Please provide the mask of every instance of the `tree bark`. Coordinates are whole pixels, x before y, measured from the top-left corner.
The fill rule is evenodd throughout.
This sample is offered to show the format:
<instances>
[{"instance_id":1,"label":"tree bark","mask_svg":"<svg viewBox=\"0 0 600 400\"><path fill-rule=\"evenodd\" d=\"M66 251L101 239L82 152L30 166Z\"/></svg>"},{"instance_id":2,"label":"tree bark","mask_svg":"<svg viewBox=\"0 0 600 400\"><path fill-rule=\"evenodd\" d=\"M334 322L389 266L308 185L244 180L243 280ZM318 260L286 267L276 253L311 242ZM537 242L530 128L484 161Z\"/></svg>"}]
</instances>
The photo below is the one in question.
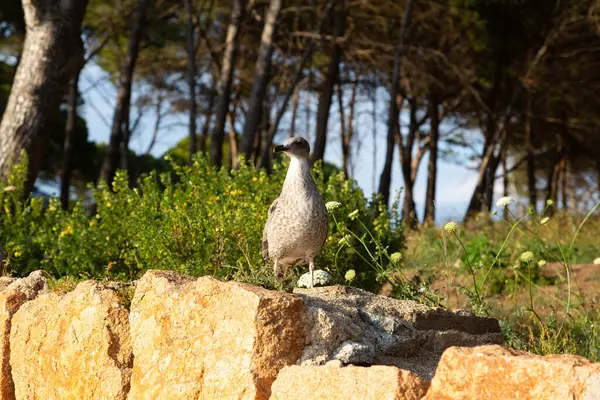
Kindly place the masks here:
<instances>
[{"instance_id":1,"label":"tree bark","mask_svg":"<svg viewBox=\"0 0 600 400\"><path fill-rule=\"evenodd\" d=\"M234 118L231 111L227 116L228 123L229 127L229 156L230 168L236 168L238 163L238 142L234 124Z\"/></svg>"},{"instance_id":2,"label":"tree bark","mask_svg":"<svg viewBox=\"0 0 600 400\"><path fill-rule=\"evenodd\" d=\"M499 146L501 147L498 152L492 156L491 161L488 167L486 179L485 194L484 201L485 209L490 213L493 205L494 191L496 177L496 173L500 164L502 160L502 155L506 146L506 134Z\"/></svg>"},{"instance_id":3,"label":"tree bark","mask_svg":"<svg viewBox=\"0 0 600 400\"><path fill-rule=\"evenodd\" d=\"M537 191L536 187L535 164L534 148L532 140L532 103L531 94L528 94L527 101L527 107L525 124L526 146L527 177L528 187L529 205L535 214L537 214Z\"/></svg>"},{"instance_id":4,"label":"tree bark","mask_svg":"<svg viewBox=\"0 0 600 400\"><path fill-rule=\"evenodd\" d=\"M271 144L280 122L287 108L291 95L298 96L298 87L300 82L306 65L313 52L315 45L315 40L311 40L305 48L301 59L297 67L296 73L293 79L280 107L270 128L269 134L267 138L269 145ZM320 35L324 27L327 18L336 0L329 0L324 9L320 20L317 26L316 33ZM258 168L264 168L269 172L271 167L270 158L269 147L264 147L266 153L261 154L261 162ZM309 136L310 126L310 94L307 97L307 104L306 139L310 140ZM294 109L292 119L292 124L295 124L295 114L297 107L298 98L295 97ZM309 70L309 88L311 74Z\"/></svg>"},{"instance_id":5,"label":"tree bark","mask_svg":"<svg viewBox=\"0 0 600 400\"><path fill-rule=\"evenodd\" d=\"M549 215L552 215L557 206L559 180L562 161L565 155L563 137L561 134L557 134L557 139L556 154L554 155L552 163L548 170L546 197L546 203L550 200L554 202L554 206L549 208L548 211Z\"/></svg>"},{"instance_id":6,"label":"tree bark","mask_svg":"<svg viewBox=\"0 0 600 400\"><path fill-rule=\"evenodd\" d=\"M122 139L120 145L120 169L125 171L129 171L128 153L130 137L131 137L133 129L131 129L130 122L130 101L124 113L124 118L122 132ZM138 124L134 124L134 127Z\"/></svg>"},{"instance_id":7,"label":"tree bark","mask_svg":"<svg viewBox=\"0 0 600 400\"><path fill-rule=\"evenodd\" d=\"M597 188L599 194L600 192L600 154L598 154L596 160L596 170Z\"/></svg>"},{"instance_id":8,"label":"tree bark","mask_svg":"<svg viewBox=\"0 0 600 400\"><path fill-rule=\"evenodd\" d=\"M188 76L187 76L189 91L189 129L188 133L189 139L189 155L188 164L191 165L193 156L197 151L196 122L197 115L196 94L196 64L195 59L196 55L195 46L195 32L194 13L192 0L184 0L187 17L187 33L186 31L187 41L188 67Z\"/></svg>"},{"instance_id":9,"label":"tree bark","mask_svg":"<svg viewBox=\"0 0 600 400\"><path fill-rule=\"evenodd\" d=\"M273 104L267 95L263 104L264 108L261 114L261 122L259 126L258 143L255 148L255 150L252 154L252 159L256 167L260 168L264 166L270 166L271 164L270 157L272 153L270 150L271 146L270 133L272 125L271 122L271 108Z\"/></svg>"},{"instance_id":10,"label":"tree bark","mask_svg":"<svg viewBox=\"0 0 600 400\"><path fill-rule=\"evenodd\" d=\"M270 74L269 72L273 50L273 42L276 30L276 26L282 4L282 0L271 0L269 8L264 19L265 21L260 44L255 70L254 82L252 87L250 104L245 124L242 138L241 149L247 160L251 156L255 136L259 127L261 120L263 104L266 95ZM269 140L264 137L263 145L270 146L265 143Z\"/></svg>"},{"instance_id":11,"label":"tree bark","mask_svg":"<svg viewBox=\"0 0 600 400\"><path fill-rule=\"evenodd\" d=\"M507 146L504 146L502 150L501 156L501 160L503 173L502 181L503 187L503 196L505 197L509 196L509 174L507 162L508 155L508 151ZM503 212L503 218L508 221L509 211L508 207L504 207Z\"/></svg>"},{"instance_id":12,"label":"tree bark","mask_svg":"<svg viewBox=\"0 0 600 400\"><path fill-rule=\"evenodd\" d=\"M549 168L548 173L547 185L546 194L546 202L553 200L554 206L548 208L548 214L553 215L557 200L557 195L558 179L560 168L560 158L556 158L555 162L553 162Z\"/></svg>"},{"instance_id":13,"label":"tree bark","mask_svg":"<svg viewBox=\"0 0 600 400\"><path fill-rule=\"evenodd\" d=\"M438 104L439 100L435 94L431 94L429 100L429 113L430 123L429 150L428 173L425 205L424 214L424 224L435 225L435 211L436 191L437 171L438 153L439 131L440 120Z\"/></svg>"},{"instance_id":14,"label":"tree bark","mask_svg":"<svg viewBox=\"0 0 600 400\"><path fill-rule=\"evenodd\" d=\"M155 107L156 118L152 135L150 142L144 154L149 155L154 147L161 127L163 115L162 106L165 98L159 97L156 102Z\"/></svg>"},{"instance_id":15,"label":"tree bark","mask_svg":"<svg viewBox=\"0 0 600 400\"><path fill-rule=\"evenodd\" d=\"M345 178L349 179L351 175L350 172L350 159L351 161L350 145L353 135L353 128L356 98L357 94L357 88L358 82L354 81L352 88L351 97L348 106L349 112L347 121L344 113L343 96L343 92L341 83L338 83L338 104L340 111L340 115L341 127L340 132L341 138L340 138L342 154L342 167Z\"/></svg>"},{"instance_id":16,"label":"tree bark","mask_svg":"<svg viewBox=\"0 0 600 400\"><path fill-rule=\"evenodd\" d=\"M493 161L496 143L491 140L485 140L482 159L479 169L478 178L475 188L467 209L465 219L468 219L474 216L481 211L483 206L486 186L489 175L489 171L490 165Z\"/></svg>"},{"instance_id":17,"label":"tree bark","mask_svg":"<svg viewBox=\"0 0 600 400\"><path fill-rule=\"evenodd\" d=\"M352 86L350 101L348 105L349 110L347 126L346 133L344 141L344 152L346 155L344 160L345 170L346 170L345 174L348 179L352 177L354 173L354 165L352 161L351 146L352 140L354 136L354 129L355 109L358 85L358 81L355 81Z\"/></svg>"},{"instance_id":18,"label":"tree bark","mask_svg":"<svg viewBox=\"0 0 600 400\"><path fill-rule=\"evenodd\" d=\"M340 139L342 154L342 168L345 178L348 179L348 149L346 146L346 119L344 110L343 97L343 91L342 87L341 82L338 82L337 87L337 92L338 108L340 124Z\"/></svg>"},{"instance_id":19,"label":"tree bark","mask_svg":"<svg viewBox=\"0 0 600 400\"><path fill-rule=\"evenodd\" d=\"M306 139L310 144L311 137L311 133L312 125L311 127L312 111L312 100L310 91L307 91L305 98L305 133ZM311 73L309 70L309 88L311 81Z\"/></svg>"},{"instance_id":20,"label":"tree bark","mask_svg":"<svg viewBox=\"0 0 600 400\"><path fill-rule=\"evenodd\" d=\"M400 76L403 53L403 48L406 31L411 21L411 16L412 0L407 0L402 24L395 47L391 86L389 91L390 97L388 112L388 125L386 147L386 153L384 167L380 177L378 192L381 195L383 204L389 205L392 165L396 134L400 134L400 129L398 120L399 108L397 101L398 94L400 87Z\"/></svg>"},{"instance_id":21,"label":"tree bark","mask_svg":"<svg viewBox=\"0 0 600 400\"><path fill-rule=\"evenodd\" d=\"M212 121L212 114L214 109L216 94L216 81L213 81L213 85L209 94L208 103L205 115L205 118L202 129L199 142L199 149L203 154L207 154L208 133L210 129L211 119Z\"/></svg>"},{"instance_id":22,"label":"tree bark","mask_svg":"<svg viewBox=\"0 0 600 400\"><path fill-rule=\"evenodd\" d=\"M234 68L236 62L239 44L239 35L245 8L244 4L245 0L234 0L230 24L228 28L224 54L219 79L217 85L217 91L218 95L215 124L211 142L211 151L210 153L211 163L216 166L221 166L223 157L222 150L226 120L229 107Z\"/></svg>"},{"instance_id":23,"label":"tree bark","mask_svg":"<svg viewBox=\"0 0 600 400\"><path fill-rule=\"evenodd\" d=\"M568 192L569 191L568 184L568 157L565 153L562 158L560 164L560 170L561 192L561 198L562 208L565 212L569 207L568 197L569 199Z\"/></svg>"},{"instance_id":24,"label":"tree bark","mask_svg":"<svg viewBox=\"0 0 600 400\"><path fill-rule=\"evenodd\" d=\"M8 101L0 125L0 178L5 178L10 172L14 163L18 161L22 150L29 155L28 179L25 185L25 194L28 195L32 189L39 170L49 137L48 125L59 113L60 104L71 79L81 67L84 55L81 37L81 24L87 6L88 0L58 2L47 0L22 0L26 29L26 35L18 67L16 71Z\"/></svg>"},{"instance_id":25,"label":"tree bark","mask_svg":"<svg viewBox=\"0 0 600 400\"><path fill-rule=\"evenodd\" d=\"M494 158L499 143L505 133L504 127L500 127L498 112L498 100L503 79L504 71L501 61L496 59L493 85L487 103L487 107L485 127L481 129L485 132L485 137L480 166L479 169L477 182L469 203L464 220L468 220L482 211L485 203L487 186L490 175L489 170ZM509 111L513 108L511 103L505 114L505 118L508 118Z\"/></svg>"},{"instance_id":26,"label":"tree bark","mask_svg":"<svg viewBox=\"0 0 600 400\"><path fill-rule=\"evenodd\" d=\"M149 5L149 0L139 0L138 6L129 41L126 58L121 72L119 78L119 86L114 114L112 124L111 133L106 155L101 170L100 178L103 179L110 185L113 179L119 163L119 153L124 137L126 128L124 125L128 123L131 98L132 83L135 66L138 56L143 33L146 23L146 17ZM124 151L128 151L125 147Z\"/></svg>"},{"instance_id":27,"label":"tree bark","mask_svg":"<svg viewBox=\"0 0 600 400\"><path fill-rule=\"evenodd\" d=\"M372 153L372 191L375 192L377 183L377 156L378 152L377 139L377 121L378 123L377 114L377 88L371 88L371 98L372 106L371 110L372 130L372 144L373 148ZM393 153L390 160L393 160Z\"/></svg>"},{"instance_id":28,"label":"tree bark","mask_svg":"<svg viewBox=\"0 0 600 400\"><path fill-rule=\"evenodd\" d=\"M342 46L334 42L324 80L322 83L317 110L316 123L316 135L311 162L324 159L327 137L327 129L331 104L335 86L339 77L339 67L342 57ZM335 41L344 34L345 27L346 13L345 8L333 13L333 37Z\"/></svg>"},{"instance_id":29,"label":"tree bark","mask_svg":"<svg viewBox=\"0 0 600 400\"><path fill-rule=\"evenodd\" d=\"M296 86L294 90L294 93L292 99L292 113L290 125L290 129L289 136L290 138L295 136L295 128L296 122L299 103L299 97L300 87Z\"/></svg>"},{"instance_id":30,"label":"tree bark","mask_svg":"<svg viewBox=\"0 0 600 400\"><path fill-rule=\"evenodd\" d=\"M81 69L74 76L69 83L68 106L68 110L65 131L65 135L63 147L63 157L61 178L60 197L61 205L62 209L67 210L69 203L69 191L72 172L73 138L75 130L77 115L78 87L79 76Z\"/></svg>"},{"instance_id":31,"label":"tree bark","mask_svg":"<svg viewBox=\"0 0 600 400\"><path fill-rule=\"evenodd\" d=\"M409 100L410 108L410 124L406 144L403 144L403 140L399 132L397 137L400 149L400 162L404 183L404 199L402 217L403 221L409 228L414 229L418 226L418 219L416 213L416 206L414 200L414 183L412 169L412 153L418 129L419 129L416 116L417 110L417 103L415 99Z\"/></svg>"}]
</instances>

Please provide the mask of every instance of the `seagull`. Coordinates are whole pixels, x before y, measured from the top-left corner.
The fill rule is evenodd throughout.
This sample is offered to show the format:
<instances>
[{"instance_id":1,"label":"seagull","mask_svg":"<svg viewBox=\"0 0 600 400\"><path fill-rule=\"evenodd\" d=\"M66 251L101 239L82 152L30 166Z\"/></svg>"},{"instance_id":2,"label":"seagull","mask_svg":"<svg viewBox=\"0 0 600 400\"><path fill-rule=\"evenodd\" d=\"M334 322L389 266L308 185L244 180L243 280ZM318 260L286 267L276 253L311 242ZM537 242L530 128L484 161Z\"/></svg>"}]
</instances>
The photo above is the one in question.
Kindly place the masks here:
<instances>
[{"instance_id":1,"label":"seagull","mask_svg":"<svg viewBox=\"0 0 600 400\"><path fill-rule=\"evenodd\" d=\"M310 287L314 286L315 257L320 251L327 237L328 229L328 216L325 203L310 173L311 163L309 159L310 146L306 139L299 137L291 137L285 141L283 145L279 145L274 148L274 152L284 152L290 159L290 163L280 195L269 208L267 221L263 231L262 254L265 260L269 258L274 261L274 271L276 276L280 277L280 263L286 268L308 263L311 275L310 280Z\"/></svg>"}]
</instances>

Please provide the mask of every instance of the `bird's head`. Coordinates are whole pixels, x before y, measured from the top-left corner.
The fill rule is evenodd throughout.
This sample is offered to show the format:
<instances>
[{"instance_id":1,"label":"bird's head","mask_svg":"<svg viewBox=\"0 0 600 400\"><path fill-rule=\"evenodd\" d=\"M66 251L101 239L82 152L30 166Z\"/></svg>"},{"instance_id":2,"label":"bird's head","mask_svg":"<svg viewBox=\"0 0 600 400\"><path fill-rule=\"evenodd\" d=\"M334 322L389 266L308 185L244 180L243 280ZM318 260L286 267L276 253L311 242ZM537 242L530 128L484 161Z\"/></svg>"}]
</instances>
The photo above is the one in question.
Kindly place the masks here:
<instances>
[{"instance_id":1,"label":"bird's head","mask_svg":"<svg viewBox=\"0 0 600 400\"><path fill-rule=\"evenodd\" d=\"M310 146L307 140L302 137L291 137L285 141L283 145L279 145L274 148L273 152L283 152L291 158L295 157L298 158L308 158L310 153Z\"/></svg>"}]
</instances>

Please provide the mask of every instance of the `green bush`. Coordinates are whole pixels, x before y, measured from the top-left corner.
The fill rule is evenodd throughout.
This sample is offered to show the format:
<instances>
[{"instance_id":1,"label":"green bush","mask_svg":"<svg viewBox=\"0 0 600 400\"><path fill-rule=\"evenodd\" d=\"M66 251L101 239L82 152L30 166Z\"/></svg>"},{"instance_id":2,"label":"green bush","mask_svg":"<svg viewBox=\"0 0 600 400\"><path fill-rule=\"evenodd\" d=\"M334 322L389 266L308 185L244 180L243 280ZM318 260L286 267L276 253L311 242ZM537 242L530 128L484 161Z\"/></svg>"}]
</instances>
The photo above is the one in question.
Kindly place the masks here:
<instances>
[{"instance_id":1,"label":"green bush","mask_svg":"<svg viewBox=\"0 0 600 400\"><path fill-rule=\"evenodd\" d=\"M0 242L8 256L8 268L14 275L23 275L40 267L56 277L67 276L129 280L137 278L147 269L167 269L196 276L211 275L225 279L235 279L275 287L271 266L265 264L261 257L262 230L266 221L268 207L278 195L285 176L287 164L276 164L271 175L245 166L233 171L212 168L203 156L197 155L191 167L171 163L171 170L160 174L152 173L141 178L136 188L130 188L126 174L119 171L110 190L105 183L92 189L96 212L90 214L79 201L68 212L62 210L54 198L45 208L41 199L22 200L22 185L26 176L26 165L22 163L16 166L7 185L0 186L0 228ZM404 246L401 224L395 219L390 220L378 201L367 201L355 182L344 180L340 173L334 174L326 181L321 167L316 165L313 174L325 201L337 201L342 204L334 211L340 223L361 237L366 236L366 230L374 232L379 241L368 241L367 248L340 246L341 235L330 217L329 237L315 265L331 272L337 283L343 283L346 272L352 268L356 273L355 285L373 291L384 278L367 263L369 248L375 253L379 251L399 252ZM307 269L299 267L289 274L288 283ZM355 219L346 217L356 209L359 213Z\"/></svg>"}]
</instances>

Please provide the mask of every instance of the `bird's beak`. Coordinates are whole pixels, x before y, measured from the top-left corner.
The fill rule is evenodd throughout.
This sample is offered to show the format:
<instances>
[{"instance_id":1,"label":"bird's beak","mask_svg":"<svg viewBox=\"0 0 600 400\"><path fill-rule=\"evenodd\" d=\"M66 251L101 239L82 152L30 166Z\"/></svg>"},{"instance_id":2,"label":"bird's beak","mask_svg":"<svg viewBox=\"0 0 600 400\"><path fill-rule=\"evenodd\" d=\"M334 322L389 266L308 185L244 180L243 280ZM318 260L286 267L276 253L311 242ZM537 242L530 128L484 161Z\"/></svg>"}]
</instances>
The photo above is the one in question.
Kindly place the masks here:
<instances>
[{"instance_id":1,"label":"bird's beak","mask_svg":"<svg viewBox=\"0 0 600 400\"><path fill-rule=\"evenodd\" d=\"M279 152L283 152L289 150L289 147L284 145L277 145L279 146L275 146L275 148L273 150L274 153Z\"/></svg>"}]
</instances>

